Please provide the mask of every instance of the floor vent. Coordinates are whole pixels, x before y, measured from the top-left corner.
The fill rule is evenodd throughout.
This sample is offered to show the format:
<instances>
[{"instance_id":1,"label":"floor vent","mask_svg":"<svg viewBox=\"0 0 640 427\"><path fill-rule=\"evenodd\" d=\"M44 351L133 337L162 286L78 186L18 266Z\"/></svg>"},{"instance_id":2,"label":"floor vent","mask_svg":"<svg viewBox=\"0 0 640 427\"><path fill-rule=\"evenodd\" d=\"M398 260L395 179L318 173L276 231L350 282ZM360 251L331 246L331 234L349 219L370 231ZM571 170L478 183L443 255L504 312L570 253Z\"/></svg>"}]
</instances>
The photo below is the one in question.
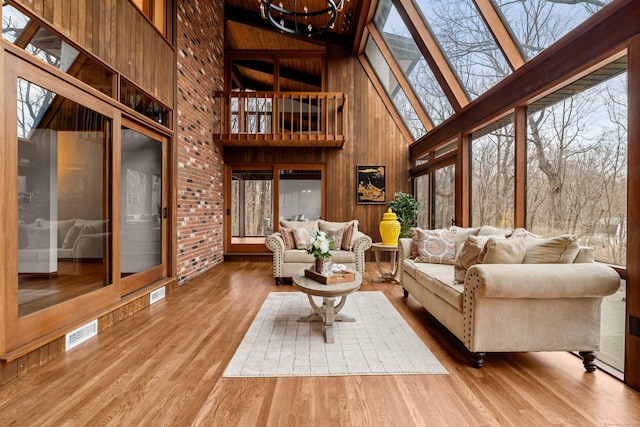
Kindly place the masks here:
<instances>
[{"instance_id":1,"label":"floor vent","mask_svg":"<svg viewBox=\"0 0 640 427\"><path fill-rule=\"evenodd\" d=\"M97 335L98 331L98 320L96 319L91 322L76 329L66 334L65 341L65 347L66 351L67 351L73 348L91 338Z\"/></svg>"},{"instance_id":2,"label":"floor vent","mask_svg":"<svg viewBox=\"0 0 640 427\"><path fill-rule=\"evenodd\" d=\"M152 304L164 298L165 298L166 291L164 286L150 293L150 300L149 304Z\"/></svg>"}]
</instances>

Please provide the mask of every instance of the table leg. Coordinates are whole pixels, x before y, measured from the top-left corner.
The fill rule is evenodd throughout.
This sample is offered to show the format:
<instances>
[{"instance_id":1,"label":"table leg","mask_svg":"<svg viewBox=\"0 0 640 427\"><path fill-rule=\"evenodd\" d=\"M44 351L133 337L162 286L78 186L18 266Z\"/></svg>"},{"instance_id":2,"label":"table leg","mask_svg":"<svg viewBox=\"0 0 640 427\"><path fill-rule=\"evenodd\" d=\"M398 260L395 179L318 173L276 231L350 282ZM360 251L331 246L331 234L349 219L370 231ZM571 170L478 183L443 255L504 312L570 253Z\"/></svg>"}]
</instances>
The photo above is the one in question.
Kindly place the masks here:
<instances>
[{"instance_id":1,"label":"table leg","mask_svg":"<svg viewBox=\"0 0 640 427\"><path fill-rule=\"evenodd\" d=\"M342 313L339 313L343 307L346 301L346 296L342 297L340 302L335 306L335 297L327 297L323 298L323 303L321 308L316 304L311 295L307 296L314 312L307 316L300 317L297 321L305 322L323 321L323 331L326 343L334 343L335 339L333 327L335 321L355 322L355 318Z\"/></svg>"}]
</instances>

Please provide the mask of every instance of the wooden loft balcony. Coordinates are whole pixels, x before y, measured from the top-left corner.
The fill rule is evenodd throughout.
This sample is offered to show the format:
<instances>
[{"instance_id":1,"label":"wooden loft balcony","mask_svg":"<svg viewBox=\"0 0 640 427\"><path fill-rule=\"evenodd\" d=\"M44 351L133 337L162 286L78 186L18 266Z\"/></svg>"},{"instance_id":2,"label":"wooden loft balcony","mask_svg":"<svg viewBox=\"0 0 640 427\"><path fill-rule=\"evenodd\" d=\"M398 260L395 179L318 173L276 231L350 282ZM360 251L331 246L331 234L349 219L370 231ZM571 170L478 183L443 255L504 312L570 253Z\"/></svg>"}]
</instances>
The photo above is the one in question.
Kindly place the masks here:
<instances>
[{"instance_id":1,"label":"wooden loft balcony","mask_svg":"<svg viewBox=\"0 0 640 427\"><path fill-rule=\"evenodd\" d=\"M347 117L347 98L345 93L337 92L232 92L215 92L217 113L220 118L220 134L214 134L214 139L226 146L329 147L342 147L346 141Z\"/></svg>"}]
</instances>

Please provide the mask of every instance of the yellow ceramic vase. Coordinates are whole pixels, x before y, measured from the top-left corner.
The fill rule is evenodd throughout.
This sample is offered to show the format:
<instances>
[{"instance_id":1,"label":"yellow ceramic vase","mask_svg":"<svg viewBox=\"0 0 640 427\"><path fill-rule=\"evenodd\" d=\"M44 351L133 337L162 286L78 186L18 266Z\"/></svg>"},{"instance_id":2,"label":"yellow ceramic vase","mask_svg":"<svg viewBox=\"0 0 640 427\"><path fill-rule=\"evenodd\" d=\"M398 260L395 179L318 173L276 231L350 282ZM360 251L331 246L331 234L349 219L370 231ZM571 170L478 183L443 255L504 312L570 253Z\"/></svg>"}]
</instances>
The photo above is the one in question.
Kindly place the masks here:
<instances>
[{"instance_id":1,"label":"yellow ceramic vase","mask_svg":"<svg viewBox=\"0 0 640 427\"><path fill-rule=\"evenodd\" d=\"M379 229L382 240L383 245L396 246L397 244L401 229L400 223L397 219L396 213L393 213L390 207L387 212L383 214L383 218L379 225Z\"/></svg>"}]
</instances>

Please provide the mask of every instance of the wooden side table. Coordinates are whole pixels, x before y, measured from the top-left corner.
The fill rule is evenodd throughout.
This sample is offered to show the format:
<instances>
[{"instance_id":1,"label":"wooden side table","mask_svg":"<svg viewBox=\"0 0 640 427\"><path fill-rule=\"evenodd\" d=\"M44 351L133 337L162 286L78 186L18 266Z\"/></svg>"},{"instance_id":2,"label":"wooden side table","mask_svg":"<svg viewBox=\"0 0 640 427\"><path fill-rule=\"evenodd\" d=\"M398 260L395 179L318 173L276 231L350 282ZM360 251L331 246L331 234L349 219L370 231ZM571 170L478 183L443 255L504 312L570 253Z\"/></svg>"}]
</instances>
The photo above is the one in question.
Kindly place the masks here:
<instances>
[{"instance_id":1,"label":"wooden side table","mask_svg":"<svg viewBox=\"0 0 640 427\"><path fill-rule=\"evenodd\" d=\"M373 279L373 282L382 282L389 281L399 283L396 277L399 262L398 261L398 246L385 245L380 242L376 243L373 243L371 247L374 253L377 267L380 277ZM388 262L390 266L387 271L383 270L381 256L382 253L389 253L390 259Z\"/></svg>"}]
</instances>

